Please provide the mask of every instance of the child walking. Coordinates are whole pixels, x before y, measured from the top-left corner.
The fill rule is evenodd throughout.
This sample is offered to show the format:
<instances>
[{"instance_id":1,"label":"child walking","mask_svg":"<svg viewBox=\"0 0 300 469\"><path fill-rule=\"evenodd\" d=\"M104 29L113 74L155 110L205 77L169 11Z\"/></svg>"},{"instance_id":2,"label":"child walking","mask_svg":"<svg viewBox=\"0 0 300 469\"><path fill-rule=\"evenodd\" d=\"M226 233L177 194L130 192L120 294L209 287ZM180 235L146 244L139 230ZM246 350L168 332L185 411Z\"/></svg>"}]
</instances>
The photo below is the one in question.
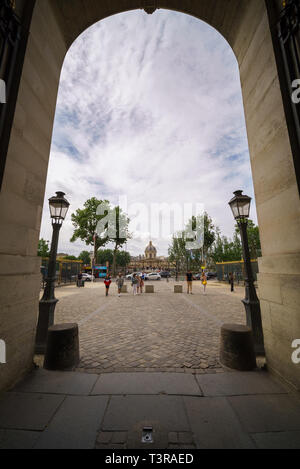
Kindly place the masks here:
<instances>
[{"instance_id":1,"label":"child walking","mask_svg":"<svg viewBox=\"0 0 300 469\"><path fill-rule=\"evenodd\" d=\"M106 296L108 296L109 288L111 283L111 279L109 275L108 274L105 278L104 283L106 291Z\"/></svg>"}]
</instances>

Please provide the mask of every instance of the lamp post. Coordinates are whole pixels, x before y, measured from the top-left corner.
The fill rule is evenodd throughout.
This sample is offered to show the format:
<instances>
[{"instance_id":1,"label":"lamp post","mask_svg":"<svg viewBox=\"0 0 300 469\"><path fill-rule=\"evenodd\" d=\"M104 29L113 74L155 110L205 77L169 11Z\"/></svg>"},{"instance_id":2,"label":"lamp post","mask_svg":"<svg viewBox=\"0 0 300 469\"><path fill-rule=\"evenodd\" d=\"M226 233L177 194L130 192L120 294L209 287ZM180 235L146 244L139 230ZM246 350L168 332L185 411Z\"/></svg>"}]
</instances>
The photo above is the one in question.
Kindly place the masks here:
<instances>
[{"instance_id":1,"label":"lamp post","mask_svg":"<svg viewBox=\"0 0 300 469\"><path fill-rule=\"evenodd\" d=\"M264 355L264 342L262 325L260 305L256 292L251 264L247 230L248 221L250 210L251 198L246 195L243 195L243 191L239 190L234 192L234 196L229 203L234 217L237 222L241 235L242 246L245 271L245 297L242 301L245 307L246 313L247 324L252 330L254 339L255 351L257 355Z\"/></svg>"},{"instance_id":2,"label":"lamp post","mask_svg":"<svg viewBox=\"0 0 300 469\"><path fill-rule=\"evenodd\" d=\"M70 204L64 197L64 192L56 192L56 196L51 197L49 200L50 216L51 214L53 232L52 237L50 254L48 266L48 271L46 279L46 283L43 296L39 303L39 315L36 334L35 352L38 354L43 354L45 353L48 328L54 324L54 313L57 301L54 294L56 275L56 260L59 235L60 229L65 218Z\"/></svg>"}]
</instances>

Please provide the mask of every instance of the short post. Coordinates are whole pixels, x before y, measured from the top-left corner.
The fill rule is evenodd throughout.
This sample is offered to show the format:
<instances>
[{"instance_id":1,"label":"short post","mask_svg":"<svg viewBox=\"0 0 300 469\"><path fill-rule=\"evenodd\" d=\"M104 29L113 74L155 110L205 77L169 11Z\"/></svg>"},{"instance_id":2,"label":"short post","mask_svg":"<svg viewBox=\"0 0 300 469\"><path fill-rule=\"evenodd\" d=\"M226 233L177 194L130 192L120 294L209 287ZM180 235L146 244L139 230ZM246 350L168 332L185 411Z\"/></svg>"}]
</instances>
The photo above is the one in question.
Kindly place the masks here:
<instances>
[{"instance_id":1,"label":"short post","mask_svg":"<svg viewBox=\"0 0 300 469\"><path fill-rule=\"evenodd\" d=\"M229 368L241 371L250 371L256 368L256 360L254 348L254 342L251 328L243 325L233 324L224 324L221 329L220 359L221 364Z\"/></svg>"},{"instance_id":2,"label":"short post","mask_svg":"<svg viewBox=\"0 0 300 469\"><path fill-rule=\"evenodd\" d=\"M66 370L71 370L78 365L80 359L79 354L79 338L78 325L73 323L69 324L60 324L52 326L48 330L46 350L44 364L44 368L50 370L57 370L61 371Z\"/></svg>"}]
</instances>

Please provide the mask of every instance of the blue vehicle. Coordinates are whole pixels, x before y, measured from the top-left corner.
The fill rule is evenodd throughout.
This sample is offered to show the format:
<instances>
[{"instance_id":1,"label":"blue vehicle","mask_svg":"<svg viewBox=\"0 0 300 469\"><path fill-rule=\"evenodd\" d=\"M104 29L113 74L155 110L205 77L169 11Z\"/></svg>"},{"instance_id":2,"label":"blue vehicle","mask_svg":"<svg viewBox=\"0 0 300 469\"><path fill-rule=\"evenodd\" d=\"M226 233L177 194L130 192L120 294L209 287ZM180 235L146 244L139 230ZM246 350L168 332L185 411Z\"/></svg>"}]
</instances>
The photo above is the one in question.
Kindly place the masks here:
<instances>
[{"instance_id":1,"label":"blue vehicle","mask_svg":"<svg viewBox=\"0 0 300 469\"><path fill-rule=\"evenodd\" d=\"M108 270L106 266L95 266L94 268L94 272L95 278L105 278Z\"/></svg>"}]
</instances>

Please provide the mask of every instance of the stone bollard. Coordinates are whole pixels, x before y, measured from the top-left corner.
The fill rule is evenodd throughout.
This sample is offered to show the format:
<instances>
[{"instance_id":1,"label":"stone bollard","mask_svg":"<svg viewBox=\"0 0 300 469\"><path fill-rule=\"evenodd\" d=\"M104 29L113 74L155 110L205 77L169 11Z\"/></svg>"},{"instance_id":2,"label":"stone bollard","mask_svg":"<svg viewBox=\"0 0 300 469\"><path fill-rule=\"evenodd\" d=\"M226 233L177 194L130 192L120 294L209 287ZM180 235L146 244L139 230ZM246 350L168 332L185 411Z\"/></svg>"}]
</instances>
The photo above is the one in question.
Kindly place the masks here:
<instances>
[{"instance_id":1,"label":"stone bollard","mask_svg":"<svg viewBox=\"0 0 300 469\"><path fill-rule=\"evenodd\" d=\"M79 362L79 340L78 325L74 323L69 324L60 324L52 326L48 329L47 342L44 364L44 368L50 370L70 370L77 366Z\"/></svg>"},{"instance_id":2,"label":"stone bollard","mask_svg":"<svg viewBox=\"0 0 300 469\"><path fill-rule=\"evenodd\" d=\"M121 293L127 293L127 285L123 285L121 289Z\"/></svg>"},{"instance_id":3,"label":"stone bollard","mask_svg":"<svg viewBox=\"0 0 300 469\"><path fill-rule=\"evenodd\" d=\"M174 293L183 293L183 286L181 285L174 285Z\"/></svg>"},{"instance_id":4,"label":"stone bollard","mask_svg":"<svg viewBox=\"0 0 300 469\"><path fill-rule=\"evenodd\" d=\"M249 327L236 324L224 324L221 329L220 359L221 364L229 368L244 371L250 371L256 368L256 359L254 349L254 343L252 331Z\"/></svg>"},{"instance_id":5,"label":"stone bollard","mask_svg":"<svg viewBox=\"0 0 300 469\"><path fill-rule=\"evenodd\" d=\"M154 293L154 285L146 285L145 288L145 293Z\"/></svg>"}]
</instances>

